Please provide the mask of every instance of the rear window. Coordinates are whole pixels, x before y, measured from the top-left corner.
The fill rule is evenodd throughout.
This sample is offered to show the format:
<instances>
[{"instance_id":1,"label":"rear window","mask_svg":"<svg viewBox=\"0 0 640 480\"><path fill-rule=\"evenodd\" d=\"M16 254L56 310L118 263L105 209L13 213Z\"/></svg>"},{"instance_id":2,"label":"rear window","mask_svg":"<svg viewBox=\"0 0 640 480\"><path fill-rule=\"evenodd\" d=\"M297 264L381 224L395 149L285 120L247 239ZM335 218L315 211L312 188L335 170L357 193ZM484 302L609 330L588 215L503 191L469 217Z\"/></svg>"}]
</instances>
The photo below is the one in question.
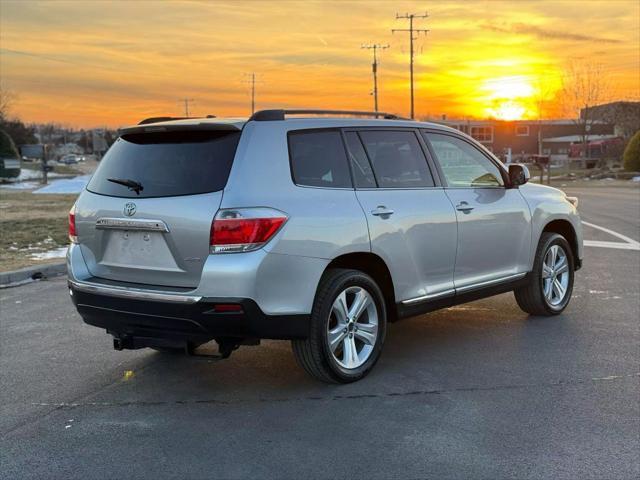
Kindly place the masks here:
<instances>
[{"instance_id":1,"label":"rear window","mask_svg":"<svg viewBox=\"0 0 640 480\"><path fill-rule=\"evenodd\" d=\"M222 190L226 184L241 133L225 131L182 131L178 132L164 132L144 133L125 135L116 141L106 154L86 188L93 193L119 197L136 198L162 197L200 194ZM137 193L134 189L113 180L138 183L143 188Z\"/></svg>"},{"instance_id":2,"label":"rear window","mask_svg":"<svg viewBox=\"0 0 640 480\"><path fill-rule=\"evenodd\" d=\"M294 181L297 185L336 188L351 188L352 186L346 155L340 131L327 131L297 132L289 133L289 145L291 168Z\"/></svg>"}]
</instances>

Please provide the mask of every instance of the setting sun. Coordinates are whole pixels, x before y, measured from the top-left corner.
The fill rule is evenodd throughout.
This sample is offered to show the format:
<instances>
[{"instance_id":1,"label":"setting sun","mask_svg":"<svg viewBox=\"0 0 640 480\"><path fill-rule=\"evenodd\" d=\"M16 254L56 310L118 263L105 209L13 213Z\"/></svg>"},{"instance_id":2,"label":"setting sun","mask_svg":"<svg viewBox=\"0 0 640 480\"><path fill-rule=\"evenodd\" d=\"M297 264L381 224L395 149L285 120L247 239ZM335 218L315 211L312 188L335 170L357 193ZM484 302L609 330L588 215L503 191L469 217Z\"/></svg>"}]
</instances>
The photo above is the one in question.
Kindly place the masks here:
<instances>
[{"instance_id":1,"label":"setting sun","mask_svg":"<svg viewBox=\"0 0 640 480\"><path fill-rule=\"evenodd\" d=\"M512 120L519 120L524 118L527 110L524 106L516 101L508 100L504 100L499 103L497 107L492 107L487 109L488 116L501 120L511 121Z\"/></svg>"},{"instance_id":2,"label":"setting sun","mask_svg":"<svg viewBox=\"0 0 640 480\"><path fill-rule=\"evenodd\" d=\"M536 112L532 107L535 90L528 78L524 76L510 76L489 79L484 82L482 89L487 95L487 102L489 105L485 110L486 115L492 117L503 120L517 120L530 116Z\"/></svg>"}]
</instances>

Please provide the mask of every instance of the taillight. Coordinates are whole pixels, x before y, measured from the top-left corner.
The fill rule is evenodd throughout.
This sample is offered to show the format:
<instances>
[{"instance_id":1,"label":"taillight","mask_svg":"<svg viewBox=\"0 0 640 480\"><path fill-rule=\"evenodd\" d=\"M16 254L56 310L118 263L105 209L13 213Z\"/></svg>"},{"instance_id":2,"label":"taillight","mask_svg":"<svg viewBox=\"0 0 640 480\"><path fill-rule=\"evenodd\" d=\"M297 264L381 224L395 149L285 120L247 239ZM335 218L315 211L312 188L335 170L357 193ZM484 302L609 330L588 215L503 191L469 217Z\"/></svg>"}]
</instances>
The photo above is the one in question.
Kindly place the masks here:
<instances>
[{"instance_id":1,"label":"taillight","mask_svg":"<svg viewBox=\"0 0 640 480\"><path fill-rule=\"evenodd\" d=\"M73 243L78 243L75 218L75 203L69 212L68 221L68 226L69 240Z\"/></svg>"},{"instance_id":2,"label":"taillight","mask_svg":"<svg viewBox=\"0 0 640 480\"><path fill-rule=\"evenodd\" d=\"M220 253L245 252L259 249L271 239L287 220L287 216L281 211L265 208L249 208L245 209L228 209L220 210L213 220L210 233L210 253Z\"/></svg>"}]
</instances>

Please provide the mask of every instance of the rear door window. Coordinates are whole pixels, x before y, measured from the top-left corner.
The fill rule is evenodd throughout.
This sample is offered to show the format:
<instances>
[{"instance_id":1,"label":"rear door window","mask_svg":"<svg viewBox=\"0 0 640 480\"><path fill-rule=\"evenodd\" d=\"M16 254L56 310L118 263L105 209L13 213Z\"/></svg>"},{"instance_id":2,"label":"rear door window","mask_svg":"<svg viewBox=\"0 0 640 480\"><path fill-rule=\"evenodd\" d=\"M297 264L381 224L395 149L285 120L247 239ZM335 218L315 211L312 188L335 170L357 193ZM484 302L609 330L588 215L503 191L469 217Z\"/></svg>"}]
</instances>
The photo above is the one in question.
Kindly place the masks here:
<instances>
[{"instance_id":1,"label":"rear door window","mask_svg":"<svg viewBox=\"0 0 640 480\"><path fill-rule=\"evenodd\" d=\"M375 177L368 158L358 134L355 132L346 132L345 137L355 184L357 188L376 188L376 184Z\"/></svg>"},{"instance_id":2,"label":"rear door window","mask_svg":"<svg viewBox=\"0 0 640 480\"><path fill-rule=\"evenodd\" d=\"M415 133L411 131L361 131L359 133L375 173L375 178L380 188L408 188L431 187L435 185L424 154Z\"/></svg>"},{"instance_id":3,"label":"rear door window","mask_svg":"<svg viewBox=\"0 0 640 480\"><path fill-rule=\"evenodd\" d=\"M307 186L337 188L351 188L352 184L344 146L340 132L335 130L325 130L321 131L300 131L290 132L288 136L291 169L294 182L298 185Z\"/></svg>"},{"instance_id":4,"label":"rear door window","mask_svg":"<svg viewBox=\"0 0 640 480\"><path fill-rule=\"evenodd\" d=\"M171 131L125 135L117 140L104 157L86 188L93 193L126 198L146 198L202 194L221 190L225 187L233 161L241 133L236 131ZM130 181L138 184L143 188L137 191L113 180Z\"/></svg>"}]
</instances>

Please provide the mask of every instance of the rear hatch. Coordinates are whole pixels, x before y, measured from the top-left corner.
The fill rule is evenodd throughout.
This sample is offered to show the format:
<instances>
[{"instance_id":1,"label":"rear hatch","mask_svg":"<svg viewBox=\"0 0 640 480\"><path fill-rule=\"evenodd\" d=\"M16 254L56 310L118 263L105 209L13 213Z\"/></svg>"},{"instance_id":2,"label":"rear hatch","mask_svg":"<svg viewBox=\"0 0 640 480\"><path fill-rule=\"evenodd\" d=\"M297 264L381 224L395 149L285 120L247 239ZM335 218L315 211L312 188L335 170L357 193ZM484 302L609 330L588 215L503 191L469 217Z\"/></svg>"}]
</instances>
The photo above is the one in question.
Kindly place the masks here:
<instances>
[{"instance_id":1,"label":"rear hatch","mask_svg":"<svg viewBox=\"0 0 640 480\"><path fill-rule=\"evenodd\" d=\"M76 205L75 217L78 240L89 271L96 277L117 281L176 287L197 287L208 254L211 222L221 203L223 189L227 181L241 133L237 128L230 129L228 124L214 130L210 124L206 130L173 130L161 127L136 128L124 133L108 151Z\"/></svg>"}]
</instances>

